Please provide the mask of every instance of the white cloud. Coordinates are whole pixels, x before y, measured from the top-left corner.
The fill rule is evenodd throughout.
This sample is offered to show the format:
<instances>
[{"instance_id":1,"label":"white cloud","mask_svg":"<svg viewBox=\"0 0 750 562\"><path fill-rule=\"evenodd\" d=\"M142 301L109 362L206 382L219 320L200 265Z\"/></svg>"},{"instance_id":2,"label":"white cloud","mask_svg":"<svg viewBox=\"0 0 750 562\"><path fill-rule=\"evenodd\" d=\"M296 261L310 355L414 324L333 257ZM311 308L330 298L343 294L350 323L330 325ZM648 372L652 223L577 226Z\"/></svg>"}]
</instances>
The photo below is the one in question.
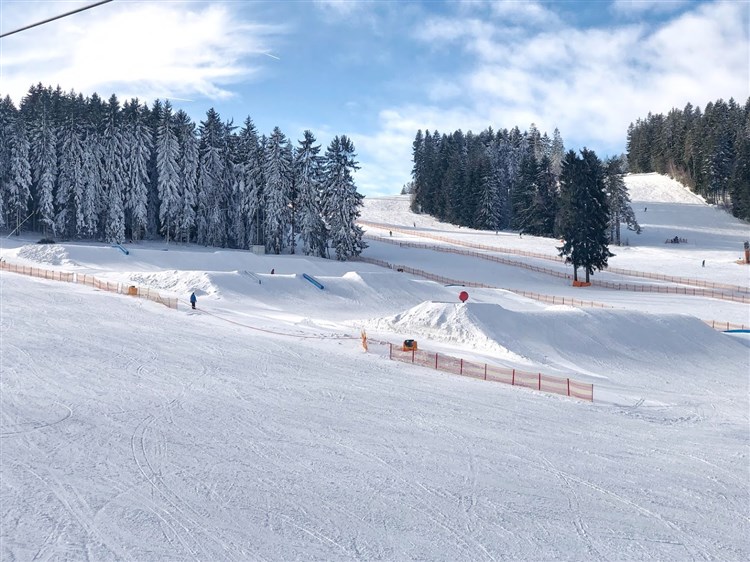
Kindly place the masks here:
<instances>
[{"instance_id":1,"label":"white cloud","mask_svg":"<svg viewBox=\"0 0 750 562\"><path fill-rule=\"evenodd\" d=\"M206 5L187 2L163 2L158 4L138 3L114 3L3 39L0 63L3 93L18 101L33 83L51 84L85 93L96 91L105 96L114 91L122 98L133 96L149 99L160 97L201 97L220 99L232 96L227 86L251 79L259 70L267 52L269 38L284 31L277 27L251 24L245 21L227 5ZM257 63L248 64L254 55ZM23 18L34 19L27 13Z\"/></svg>"},{"instance_id":2,"label":"white cloud","mask_svg":"<svg viewBox=\"0 0 750 562\"><path fill-rule=\"evenodd\" d=\"M339 17L345 17L350 15L367 3L361 0L314 0L316 5L328 13L334 14Z\"/></svg>"},{"instance_id":3,"label":"white cloud","mask_svg":"<svg viewBox=\"0 0 750 562\"><path fill-rule=\"evenodd\" d=\"M362 185L380 192L395 192L409 177L411 166L411 144L417 129L434 128L446 133L456 129L480 131L491 125L494 129L517 126L527 128L532 122L550 134L558 126L569 149L587 146L604 155L624 150L628 124L650 113L666 113L673 107L682 108L689 102L699 107L717 99L734 97L741 104L750 96L750 39L747 26L750 5L743 2L722 2L701 5L666 22L653 26L624 24L588 29L565 27L538 32L528 29L508 35L507 28L474 18L437 18L421 23L416 35L432 47L443 45L460 46L468 58L462 75L454 76L449 93L460 91L462 95L431 96L429 105L396 106L380 113L380 130L368 138L360 137L359 144L368 160L368 168L376 169L362 178ZM434 87L438 92L446 86L446 76L435 76Z\"/></svg>"},{"instance_id":4,"label":"white cloud","mask_svg":"<svg viewBox=\"0 0 750 562\"><path fill-rule=\"evenodd\" d=\"M646 12L660 13L664 13L676 10L688 4L688 0L613 0L612 7L616 12L627 15L641 15Z\"/></svg>"},{"instance_id":5,"label":"white cloud","mask_svg":"<svg viewBox=\"0 0 750 562\"><path fill-rule=\"evenodd\" d=\"M526 25L534 24L555 25L560 23L558 16L539 2L533 1L505 0L497 0L491 3L493 14L503 19Z\"/></svg>"}]
</instances>

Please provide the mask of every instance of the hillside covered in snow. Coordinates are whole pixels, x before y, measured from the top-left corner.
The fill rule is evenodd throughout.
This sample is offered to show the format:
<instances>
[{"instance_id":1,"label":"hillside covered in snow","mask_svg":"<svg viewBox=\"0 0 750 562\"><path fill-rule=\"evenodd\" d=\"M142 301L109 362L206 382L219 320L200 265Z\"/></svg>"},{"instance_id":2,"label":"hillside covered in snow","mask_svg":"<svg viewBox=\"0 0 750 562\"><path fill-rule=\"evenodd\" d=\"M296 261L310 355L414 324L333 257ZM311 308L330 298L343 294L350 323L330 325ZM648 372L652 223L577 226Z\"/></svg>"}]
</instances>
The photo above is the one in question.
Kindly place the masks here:
<instances>
[{"instance_id":1,"label":"hillside covered in snow","mask_svg":"<svg viewBox=\"0 0 750 562\"><path fill-rule=\"evenodd\" d=\"M668 178L646 173L626 178L642 234L627 233L628 246L614 247L609 270L593 275L600 285L577 289L566 276L571 269L556 258L556 240L458 228L409 211L408 196L366 199L361 218L368 245L362 260L349 262L150 242L126 245L129 253L94 242L36 245L37 236L2 238L0 256L6 263L88 275L120 285L148 288L180 300L176 310L146 300L0 270L0 504L0 559L6 560L643 560L745 560L750 558L749 398L750 338L717 327L750 325L750 266L737 264L749 226L708 205ZM498 366L572 378L595 385L593 403L388 360L389 346L414 338L422 349ZM199 299L196 312L186 302L193 291ZM361 331L370 338L367 352L362 348ZM466 304L456 298L462 289L470 294ZM675 235L687 242L664 243Z\"/></svg>"}]
</instances>

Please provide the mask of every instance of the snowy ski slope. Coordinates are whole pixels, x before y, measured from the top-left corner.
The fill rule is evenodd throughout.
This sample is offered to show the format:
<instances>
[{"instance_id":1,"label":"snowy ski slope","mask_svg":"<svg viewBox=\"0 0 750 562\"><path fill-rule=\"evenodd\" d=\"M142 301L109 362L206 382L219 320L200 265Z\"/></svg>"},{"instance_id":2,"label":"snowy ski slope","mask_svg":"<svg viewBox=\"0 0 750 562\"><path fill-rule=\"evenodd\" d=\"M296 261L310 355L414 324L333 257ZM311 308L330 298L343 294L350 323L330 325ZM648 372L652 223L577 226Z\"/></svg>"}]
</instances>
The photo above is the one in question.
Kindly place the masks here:
<instances>
[{"instance_id":1,"label":"snowy ski slope","mask_svg":"<svg viewBox=\"0 0 750 562\"><path fill-rule=\"evenodd\" d=\"M471 257L369 240L366 256L472 282L602 302L607 308L551 306L502 290L468 288L469 302L458 304L458 287L448 287L369 264L150 243L128 244L129 256L104 244L70 243L42 246L32 238L2 240L0 258L151 287L183 299L179 310L75 285L0 272L0 559L5 560L676 560L745 560L750 558L749 394L750 342L745 336L724 334L705 325L706 318L750 325L748 304L694 296L573 288L563 279ZM649 174L627 178L643 235L628 234L630 246L614 249L613 267L715 281L747 288L749 267L736 264L749 227L700 201L669 179ZM594 382L594 404L388 361L386 347L373 343L365 354L359 338L361 328L376 342L416 338L423 349ZM362 219L387 226L366 228L369 235L424 242L429 235L554 255L555 241L506 233L473 232L409 213L406 197L366 200ZM669 234L688 238L686 245L663 244ZM307 272L326 286L322 292L301 277ZM184 305L191 291L198 295L198 312ZM387 224L415 233L388 235Z\"/></svg>"}]
</instances>

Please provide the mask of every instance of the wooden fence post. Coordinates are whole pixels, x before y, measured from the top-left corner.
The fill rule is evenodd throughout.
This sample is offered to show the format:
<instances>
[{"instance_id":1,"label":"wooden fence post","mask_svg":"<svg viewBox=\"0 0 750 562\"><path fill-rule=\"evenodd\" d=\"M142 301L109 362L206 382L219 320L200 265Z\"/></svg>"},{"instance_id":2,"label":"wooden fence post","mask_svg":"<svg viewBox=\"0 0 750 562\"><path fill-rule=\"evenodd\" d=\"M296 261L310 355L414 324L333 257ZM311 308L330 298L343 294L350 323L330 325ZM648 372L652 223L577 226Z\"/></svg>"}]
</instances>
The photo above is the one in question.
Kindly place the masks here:
<instances>
[{"instance_id":1,"label":"wooden fence post","mask_svg":"<svg viewBox=\"0 0 750 562\"><path fill-rule=\"evenodd\" d=\"M570 396L570 380L571 379L567 378L567 396Z\"/></svg>"},{"instance_id":2,"label":"wooden fence post","mask_svg":"<svg viewBox=\"0 0 750 562\"><path fill-rule=\"evenodd\" d=\"M461 358L460 361L460 370L459 374L462 375L463 373L463 358Z\"/></svg>"},{"instance_id":3,"label":"wooden fence post","mask_svg":"<svg viewBox=\"0 0 750 562\"><path fill-rule=\"evenodd\" d=\"M512 372L512 385L515 385L515 369L513 369Z\"/></svg>"},{"instance_id":4,"label":"wooden fence post","mask_svg":"<svg viewBox=\"0 0 750 562\"><path fill-rule=\"evenodd\" d=\"M435 368L437 371L438 367L438 353L435 353Z\"/></svg>"},{"instance_id":5,"label":"wooden fence post","mask_svg":"<svg viewBox=\"0 0 750 562\"><path fill-rule=\"evenodd\" d=\"M541 390L541 373L538 373L538 390Z\"/></svg>"},{"instance_id":6,"label":"wooden fence post","mask_svg":"<svg viewBox=\"0 0 750 562\"><path fill-rule=\"evenodd\" d=\"M391 343L389 343L389 359L392 359L392 350L393 344Z\"/></svg>"},{"instance_id":7,"label":"wooden fence post","mask_svg":"<svg viewBox=\"0 0 750 562\"><path fill-rule=\"evenodd\" d=\"M484 369L484 380L487 380L487 365L485 362Z\"/></svg>"}]
</instances>

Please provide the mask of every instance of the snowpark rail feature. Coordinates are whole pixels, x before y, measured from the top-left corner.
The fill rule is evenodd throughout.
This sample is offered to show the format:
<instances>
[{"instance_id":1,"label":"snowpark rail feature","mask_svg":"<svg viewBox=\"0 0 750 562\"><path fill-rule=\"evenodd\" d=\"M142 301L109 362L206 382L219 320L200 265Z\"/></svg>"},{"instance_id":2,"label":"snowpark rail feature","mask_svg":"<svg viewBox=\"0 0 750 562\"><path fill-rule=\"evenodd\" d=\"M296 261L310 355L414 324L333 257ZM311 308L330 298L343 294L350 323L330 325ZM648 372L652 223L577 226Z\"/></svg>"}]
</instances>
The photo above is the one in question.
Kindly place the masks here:
<instances>
[{"instance_id":1,"label":"snowpark rail feature","mask_svg":"<svg viewBox=\"0 0 750 562\"><path fill-rule=\"evenodd\" d=\"M523 387L543 392L561 395L593 402L593 384L582 383L572 379L545 375L539 372L534 373L473 362L443 354L434 353L422 350L403 350L400 346L389 343L389 359L414 364L457 375Z\"/></svg>"},{"instance_id":2,"label":"snowpark rail feature","mask_svg":"<svg viewBox=\"0 0 750 562\"><path fill-rule=\"evenodd\" d=\"M57 271L12 264L2 259L0 263L0 270L46 279L81 284L100 290L142 298L158 303L173 309L177 309L177 298L163 297L159 292L149 288L145 288L118 282L101 280L92 275Z\"/></svg>"},{"instance_id":3,"label":"snowpark rail feature","mask_svg":"<svg viewBox=\"0 0 750 562\"><path fill-rule=\"evenodd\" d=\"M321 290L324 290L324 285L311 276L305 273L302 274L302 275L304 279L305 279L315 286Z\"/></svg>"},{"instance_id":4,"label":"snowpark rail feature","mask_svg":"<svg viewBox=\"0 0 750 562\"><path fill-rule=\"evenodd\" d=\"M112 244L112 248L116 248L123 252L123 254L128 255L129 255L129 250L128 250L121 245L119 244Z\"/></svg>"}]
</instances>

